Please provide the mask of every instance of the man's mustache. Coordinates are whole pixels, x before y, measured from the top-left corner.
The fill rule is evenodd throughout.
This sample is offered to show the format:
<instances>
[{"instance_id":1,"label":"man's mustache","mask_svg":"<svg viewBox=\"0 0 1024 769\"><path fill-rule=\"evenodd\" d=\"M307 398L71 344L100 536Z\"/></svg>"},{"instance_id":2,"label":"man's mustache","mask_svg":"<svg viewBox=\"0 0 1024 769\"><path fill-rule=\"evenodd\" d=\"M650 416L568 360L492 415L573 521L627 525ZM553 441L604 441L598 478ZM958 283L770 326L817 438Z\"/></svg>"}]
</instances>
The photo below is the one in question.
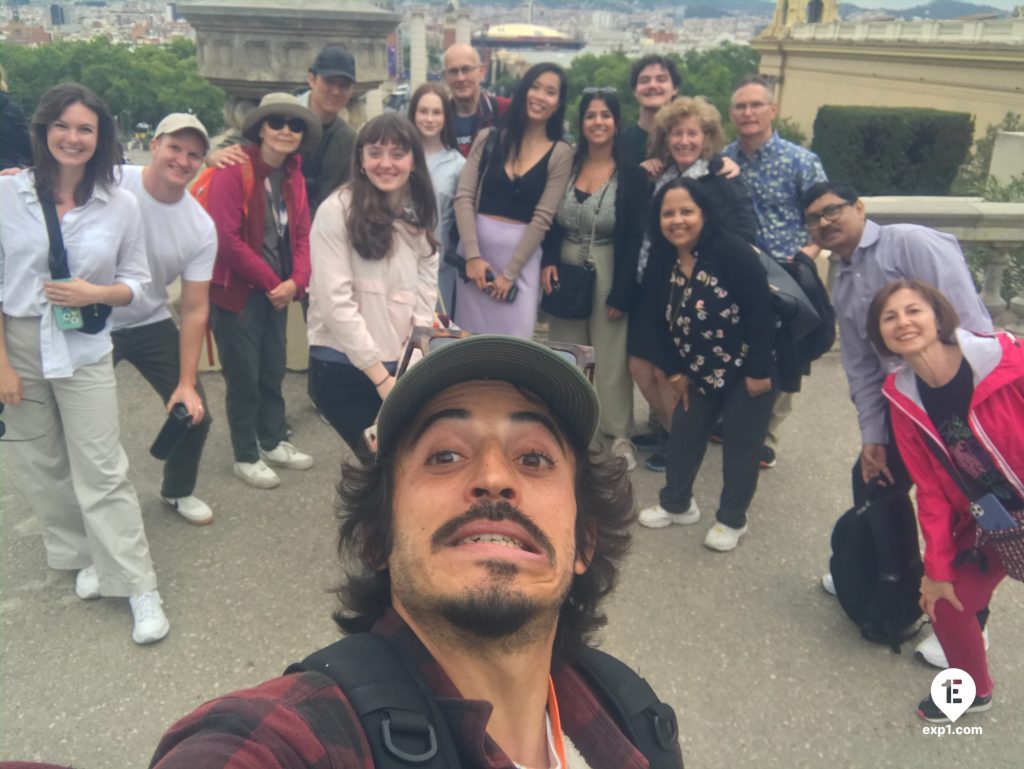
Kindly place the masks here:
<instances>
[{"instance_id":1,"label":"man's mustache","mask_svg":"<svg viewBox=\"0 0 1024 769\"><path fill-rule=\"evenodd\" d=\"M507 520L520 526L529 534L534 544L545 553L550 561L554 562L555 552L551 541L535 523L519 509L507 501L481 500L469 508L466 512L442 525L431 537L432 550L436 552L445 546L445 544L461 527L478 520L500 521Z\"/></svg>"}]
</instances>

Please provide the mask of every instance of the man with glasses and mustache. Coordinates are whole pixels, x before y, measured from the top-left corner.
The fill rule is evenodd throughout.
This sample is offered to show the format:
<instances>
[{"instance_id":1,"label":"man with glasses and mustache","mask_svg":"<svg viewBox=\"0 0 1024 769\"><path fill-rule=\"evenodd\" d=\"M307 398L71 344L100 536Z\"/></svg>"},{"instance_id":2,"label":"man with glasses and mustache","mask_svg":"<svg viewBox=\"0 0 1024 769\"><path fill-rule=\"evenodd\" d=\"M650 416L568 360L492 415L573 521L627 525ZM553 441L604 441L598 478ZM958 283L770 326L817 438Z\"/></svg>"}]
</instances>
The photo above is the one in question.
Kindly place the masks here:
<instances>
[{"instance_id":1,"label":"man with glasses and mustache","mask_svg":"<svg viewBox=\"0 0 1024 769\"><path fill-rule=\"evenodd\" d=\"M454 128L457 146L462 155L467 157L477 133L482 129L493 126L511 103L511 99L494 95L482 89L481 84L484 74L484 67L476 50L469 45L457 43L448 48L443 55L442 71L444 80L452 94L455 110Z\"/></svg>"},{"instance_id":2,"label":"man with glasses and mustache","mask_svg":"<svg viewBox=\"0 0 1024 769\"><path fill-rule=\"evenodd\" d=\"M224 769L229 766L372 767L381 751L395 751L429 761L430 745L392 744L392 739L426 732L440 757L456 752L461 766L631 768L654 766L682 767L673 713L652 694L650 726L659 734L656 757L651 740L627 738L603 685L610 680L589 666L594 656L622 665L589 647L590 634L605 621L599 603L612 589L629 542L634 506L625 464L588 451L600 417L596 393L581 370L556 351L528 340L481 334L435 348L400 377L379 412L374 459L344 467L340 487L340 552L347 571L338 592L342 604L335 618L347 638L306 660L299 671L204 705L172 727L160 743L152 764L155 769ZM329 665L310 662L326 651L366 643L417 680L416 686L437 707L432 726L413 730L413 714L389 708L381 728L367 729L365 702L386 697L364 673L373 663L368 654L360 669L364 699L355 688L339 688ZM332 669L350 667L352 659L338 658ZM643 680L626 670L632 686ZM456 765L435 759L429 766ZM405 733L395 731L401 715Z\"/></svg>"},{"instance_id":3,"label":"man with glasses and mustache","mask_svg":"<svg viewBox=\"0 0 1024 769\"><path fill-rule=\"evenodd\" d=\"M879 225L867 218L864 204L850 184L829 181L812 185L801 201L805 225L814 244L841 257L832 288L832 299L838 318L842 361L859 421L862 449L852 474L854 504L860 505L867 499L867 482L877 477L909 494L911 482L892 438L881 386L889 368L867 338L867 310L876 293L894 279L920 280L937 287L956 309L962 328L979 333L993 332L991 317L976 290L959 243L954 236L915 224ZM917 647L916 653L930 663L945 667L945 656L936 638L932 635ZM835 592L831 574L824 575L822 582L826 591ZM893 505L893 509L913 510L908 503Z\"/></svg>"}]
</instances>

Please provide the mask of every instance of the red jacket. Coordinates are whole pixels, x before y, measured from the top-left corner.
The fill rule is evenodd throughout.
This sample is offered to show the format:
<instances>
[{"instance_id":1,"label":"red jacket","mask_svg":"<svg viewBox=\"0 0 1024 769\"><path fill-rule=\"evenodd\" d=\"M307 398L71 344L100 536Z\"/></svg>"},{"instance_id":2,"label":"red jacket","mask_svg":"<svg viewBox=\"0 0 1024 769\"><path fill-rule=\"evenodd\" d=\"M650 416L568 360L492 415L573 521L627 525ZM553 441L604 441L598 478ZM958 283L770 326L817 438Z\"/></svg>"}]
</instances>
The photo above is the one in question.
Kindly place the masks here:
<instances>
[{"instance_id":1,"label":"red jacket","mask_svg":"<svg viewBox=\"0 0 1024 769\"><path fill-rule=\"evenodd\" d=\"M217 228L218 249L210 287L210 300L219 307L237 313L244 308L251 290L269 292L281 283L281 279L261 257L266 209L264 181L271 169L260 157L258 146L244 147L251 160L254 178L247 214L243 216L243 186L241 166L237 165L224 168L215 173L210 182L208 211ZM285 176L282 187L288 218L292 266L291 278L297 286L296 299L302 296L309 283L310 271L309 237L310 217L306 188L299 155L295 153L285 161Z\"/></svg>"},{"instance_id":2,"label":"red jacket","mask_svg":"<svg viewBox=\"0 0 1024 769\"><path fill-rule=\"evenodd\" d=\"M920 399L914 373L909 367L904 367L887 377L883 385L883 393L889 401L896 442L911 477L917 487L918 520L925 543L924 566L926 575L937 581L955 580L956 541L968 528L976 525L969 511L969 501L926 443L929 439L949 458L946 446L924 409ZM1008 334L980 335L958 329L957 340L974 374L974 390L968 414L969 428L1020 497L1024 498L1024 350L1018 341Z\"/></svg>"}]
</instances>

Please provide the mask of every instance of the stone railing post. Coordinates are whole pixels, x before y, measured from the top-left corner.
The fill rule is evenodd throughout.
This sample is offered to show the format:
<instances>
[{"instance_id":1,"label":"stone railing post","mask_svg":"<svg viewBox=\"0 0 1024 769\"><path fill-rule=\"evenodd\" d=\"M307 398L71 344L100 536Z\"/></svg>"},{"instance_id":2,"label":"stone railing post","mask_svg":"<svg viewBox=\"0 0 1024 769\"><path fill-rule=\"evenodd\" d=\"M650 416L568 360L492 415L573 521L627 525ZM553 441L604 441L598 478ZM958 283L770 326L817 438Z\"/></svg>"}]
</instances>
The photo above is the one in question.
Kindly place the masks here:
<instances>
[{"instance_id":1,"label":"stone railing post","mask_svg":"<svg viewBox=\"0 0 1024 769\"><path fill-rule=\"evenodd\" d=\"M991 243L981 245L985 261L984 283L981 293L981 297L996 326L1002 326L1007 319L1007 301L1001 296L1001 291L1005 270L1010 261L1009 244Z\"/></svg>"}]
</instances>

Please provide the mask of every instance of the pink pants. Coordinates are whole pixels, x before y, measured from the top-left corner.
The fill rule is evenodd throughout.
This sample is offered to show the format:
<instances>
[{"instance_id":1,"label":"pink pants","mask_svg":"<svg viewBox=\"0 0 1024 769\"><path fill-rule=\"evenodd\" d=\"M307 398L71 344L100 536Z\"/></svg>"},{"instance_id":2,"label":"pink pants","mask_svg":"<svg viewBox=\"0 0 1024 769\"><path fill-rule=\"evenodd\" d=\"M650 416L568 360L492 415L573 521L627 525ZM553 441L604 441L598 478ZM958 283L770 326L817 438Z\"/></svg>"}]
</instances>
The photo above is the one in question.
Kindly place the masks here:
<instances>
[{"instance_id":1,"label":"pink pants","mask_svg":"<svg viewBox=\"0 0 1024 769\"><path fill-rule=\"evenodd\" d=\"M982 633L976 614L988 605L994 590L1007 574L996 553L986 546L982 550L988 558L988 571L982 572L974 560L965 560L956 570L954 586L957 597L963 606L963 611L958 611L946 600L939 601L935 607L936 618L933 629L946 654L949 666L959 668L970 674L975 681L978 697L991 695L993 684L988 670L987 659ZM957 550L962 551L972 547L975 539L975 526L970 526L957 538Z\"/></svg>"}]
</instances>

